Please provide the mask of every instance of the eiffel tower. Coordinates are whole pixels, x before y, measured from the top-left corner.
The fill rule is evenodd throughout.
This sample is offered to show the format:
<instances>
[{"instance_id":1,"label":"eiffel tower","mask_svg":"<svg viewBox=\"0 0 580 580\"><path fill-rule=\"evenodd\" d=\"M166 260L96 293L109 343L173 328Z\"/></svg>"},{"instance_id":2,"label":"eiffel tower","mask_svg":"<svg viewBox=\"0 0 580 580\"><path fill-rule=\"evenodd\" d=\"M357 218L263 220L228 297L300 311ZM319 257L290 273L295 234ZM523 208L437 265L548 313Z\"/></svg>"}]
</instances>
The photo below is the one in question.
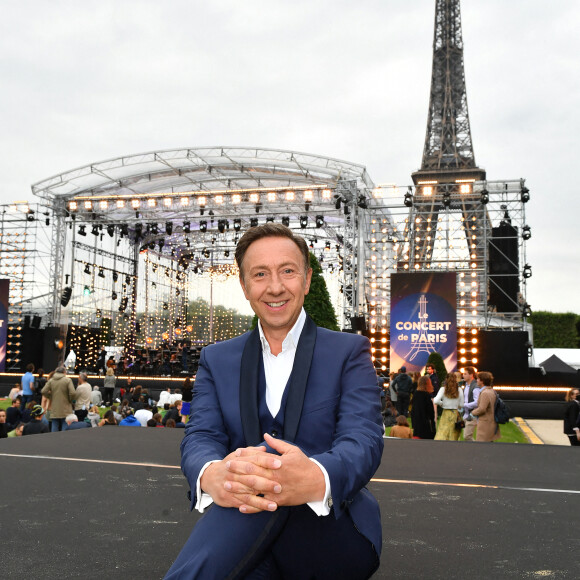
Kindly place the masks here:
<instances>
[{"instance_id":1,"label":"eiffel tower","mask_svg":"<svg viewBox=\"0 0 580 580\"><path fill-rule=\"evenodd\" d=\"M466 224L482 223L475 216L481 216L483 211L481 194L474 192L474 182L486 180L486 172L476 165L473 148L468 111L464 68L460 5L460 0L436 0L432 74L427 128L421 168L412 174L415 190L409 222L409 238L416 234L418 239L410 257L410 268L421 269L431 267L432 247L427 235L419 235L421 224L431 223L430 228L435 229L441 211L461 212ZM479 244L477 248L471 249L471 258L483 262L484 247ZM466 230L466 234L475 234L480 241L483 236L482 225L477 225ZM412 204L407 194L406 205Z\"/></svg>"}]
</instances>

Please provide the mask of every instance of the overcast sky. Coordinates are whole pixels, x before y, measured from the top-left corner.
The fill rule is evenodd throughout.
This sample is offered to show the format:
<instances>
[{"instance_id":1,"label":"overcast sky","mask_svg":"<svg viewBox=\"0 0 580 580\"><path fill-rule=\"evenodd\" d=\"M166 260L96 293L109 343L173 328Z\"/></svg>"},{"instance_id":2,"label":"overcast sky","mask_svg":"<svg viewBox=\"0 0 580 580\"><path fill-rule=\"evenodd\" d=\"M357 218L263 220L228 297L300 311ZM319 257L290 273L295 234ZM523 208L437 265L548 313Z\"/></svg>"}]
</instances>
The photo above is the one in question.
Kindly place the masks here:
<instances>
[{"instance_id":1,"label":"overcast sky","mask_svg":"<svg viewBox=\"0 0 580 580\"><path fill-rule=\"evenodd\" d=\"M374 183L411 184L411 173L420 167L426 126L431 68L435 0L98 0L3 0L0 24L0 112L0 203L33 199L29 185L78 166L124 155L163 149L220 145L268 147L301 151L365 164ZM462 0L462 17L468 102L476 162L491 180L526 178L532 197L525 210L532 230L527 259L533 268L527 296L533 310L579 311L580 273L578 178L580 119L580 2L573 0Z\"/></svg>"}]
</instances>

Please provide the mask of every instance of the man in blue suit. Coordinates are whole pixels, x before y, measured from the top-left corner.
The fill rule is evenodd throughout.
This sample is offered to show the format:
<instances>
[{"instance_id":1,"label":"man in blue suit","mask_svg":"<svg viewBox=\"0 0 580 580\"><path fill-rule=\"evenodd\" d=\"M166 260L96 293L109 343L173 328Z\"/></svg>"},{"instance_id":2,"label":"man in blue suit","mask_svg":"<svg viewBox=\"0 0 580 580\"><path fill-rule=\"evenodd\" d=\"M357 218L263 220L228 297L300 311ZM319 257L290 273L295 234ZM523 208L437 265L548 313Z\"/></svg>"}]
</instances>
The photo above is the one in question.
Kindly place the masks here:
<instances>
[{"instance_id":1,"label":"man in blue suit","mask_svg":"<svg viewBox=\"0 0 580 580\"><path fill-rule=\"evenodd\" d=\"M204 513L169 572L166 579L283 578L326 578L350 580L370 577L378 567L382 540L379 504L365 487L380 464L383 446L379 388L371 360L369 342L364 336L319 329L303 310L304 297L308 292L312 274L306 242L281 224L269 223L248 229L237 245L236 254L242 288L259 320L256 329L232 340L208 346L202 352L195 384L193 411L182 444L182 469L190 484L192 507Z\"/></svg>"}]
</instances>

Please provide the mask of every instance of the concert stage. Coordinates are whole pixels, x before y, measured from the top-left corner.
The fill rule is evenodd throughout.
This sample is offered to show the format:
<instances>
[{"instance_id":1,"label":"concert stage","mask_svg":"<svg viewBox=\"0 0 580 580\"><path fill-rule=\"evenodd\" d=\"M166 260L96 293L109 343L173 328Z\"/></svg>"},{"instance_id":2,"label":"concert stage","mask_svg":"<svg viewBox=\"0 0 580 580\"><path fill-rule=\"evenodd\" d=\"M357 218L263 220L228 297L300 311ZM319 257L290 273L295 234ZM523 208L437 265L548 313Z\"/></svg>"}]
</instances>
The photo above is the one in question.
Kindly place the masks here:
<instances>
[{"instance_id":1,"label":"concert stage","mask_svg":"<svg viewBox=\"0 0 580 580\"><path fill-rule=\"evenodd\" d=\"M179 444L184 431L171 429L101 428L0 440L1 481L0 543L3 547L2 577L9 580L23 577L108 579L162 578L185 541L198 515L189 511L188 486L179 469ZM562 579L577 577L577 555L580 542L573 534L580 491L580 471L575 450L568 447L386 439L382 464L369 487L380 502L383 519L383 551L381 568L373 578L523 578L546 577Z\"/></svg>"}]
</instances>

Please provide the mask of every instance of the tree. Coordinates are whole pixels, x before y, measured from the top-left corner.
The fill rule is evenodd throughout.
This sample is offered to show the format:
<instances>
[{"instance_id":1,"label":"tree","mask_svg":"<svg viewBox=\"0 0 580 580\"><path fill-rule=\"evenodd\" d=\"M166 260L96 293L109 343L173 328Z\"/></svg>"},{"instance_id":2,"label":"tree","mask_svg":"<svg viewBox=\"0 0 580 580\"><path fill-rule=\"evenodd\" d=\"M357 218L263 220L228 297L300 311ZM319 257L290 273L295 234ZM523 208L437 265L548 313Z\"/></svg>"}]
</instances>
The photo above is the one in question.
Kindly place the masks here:
<instances>
[{"instance_id":1,"label":"tree","mask_svg":"<svg viewBox=\"0 0 580 580\"><path fill-rule=\"evenodd\" d=\"M555 313L544 311L538 311L531 314L530 321L533 327L534 348L579 348L578 324L580 323L580 317L576 314L570 312L566 313Z\"/></svg>"},{"instance_id":2,"label":"tree","mask_svg":"<svg viewBox=\"0 0 580 580\"><path fill-rule=\"evenodd\" d=\"M433 366L438 377L440 386L444 386L443 385L448 375L442 356L438 352L433 352L429 355L426 366Z\"/></svg>"},{"instance_id":3,"label":"tree","mask_svg":"<svg viewBox=\"0 0 580 580\"><path fill-rule=\"evenodd\" d=\"M305 310L317 325L332 330L339 331L340 329L337 320L336 314L332 305L329 293L324 279L322 275L322 269L318 260L312 252L310 252L310 266L312 269L312 276L309 294L305 296L304 306Z\"/></svg>"}]
</instances>

